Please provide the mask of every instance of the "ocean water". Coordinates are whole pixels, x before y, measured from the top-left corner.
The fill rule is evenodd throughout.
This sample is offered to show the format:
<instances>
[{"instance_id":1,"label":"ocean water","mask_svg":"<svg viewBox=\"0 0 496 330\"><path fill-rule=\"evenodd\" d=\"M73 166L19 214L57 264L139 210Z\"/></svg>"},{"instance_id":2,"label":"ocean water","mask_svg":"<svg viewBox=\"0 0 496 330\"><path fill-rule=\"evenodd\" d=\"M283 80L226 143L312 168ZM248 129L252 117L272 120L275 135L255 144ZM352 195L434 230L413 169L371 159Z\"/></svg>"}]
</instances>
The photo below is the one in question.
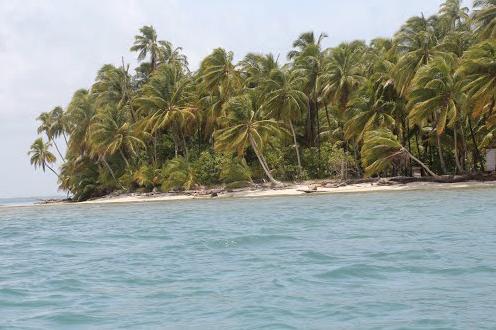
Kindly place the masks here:
<instances>
[{"instance_id":1,"label":"ocean water","mask_svg":"<svg viewBox=\"0 0 496 330\"><path fill-rule=\"evenodd\" d=\"M81 205L8 208L0 208L0 328L5 329L440 329L496 329L496 189L406 192L222 200L203 200L107 205Z\"/></svg>"}]
</instances>

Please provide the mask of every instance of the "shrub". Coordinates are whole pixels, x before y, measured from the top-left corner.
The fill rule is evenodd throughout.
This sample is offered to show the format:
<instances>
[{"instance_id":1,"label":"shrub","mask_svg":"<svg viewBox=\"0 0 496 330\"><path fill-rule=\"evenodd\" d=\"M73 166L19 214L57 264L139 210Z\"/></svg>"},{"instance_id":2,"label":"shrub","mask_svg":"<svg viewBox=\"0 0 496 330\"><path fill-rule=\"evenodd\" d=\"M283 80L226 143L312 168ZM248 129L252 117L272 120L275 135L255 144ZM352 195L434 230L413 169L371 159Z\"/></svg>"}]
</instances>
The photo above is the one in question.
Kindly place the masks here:
<instances>
[{"instance_id":1,"label":"shrub","mask_svg":"<svg viewBox=\"0 0 496 330\"><path fill-rule=\"evenodd\" d=\"M211 185L219 183L220 179L221 163L221 159L208 151L203 151L195 162L193 167L194 167L195 176L198 183L202 185Z\"/></svg>"}]
</instances>

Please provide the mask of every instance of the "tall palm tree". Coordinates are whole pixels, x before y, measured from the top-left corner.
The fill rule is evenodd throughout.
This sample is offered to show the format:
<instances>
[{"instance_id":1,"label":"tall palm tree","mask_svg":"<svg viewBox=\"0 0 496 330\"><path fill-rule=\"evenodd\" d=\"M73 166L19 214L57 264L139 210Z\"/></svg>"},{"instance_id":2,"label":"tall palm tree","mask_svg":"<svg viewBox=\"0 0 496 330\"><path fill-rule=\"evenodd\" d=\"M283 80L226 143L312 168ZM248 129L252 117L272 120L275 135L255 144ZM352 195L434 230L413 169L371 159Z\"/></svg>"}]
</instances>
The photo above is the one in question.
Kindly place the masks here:
<instances>
[{"instance_id":1,"label":"tall palm tree","mask_svg":"<svg viewBox=\"0 0 496 330\"><path fill-rule=\"evenodd\" d=\"M438 176L433 172L421 161L412 154L398 142L397 138L390 130L384 129L376 130L368 131L365 135L364 142L361 153L366 175L370 176L381 172L388 168L395 162L402 162L409 158L413 160L423 167L427 173L434 177Z\"/></svg>"},{"instance_id":2,"label":"tall palm tree","mask_svg":"<svg viewBox=\"0 0 496 330\"><path fill-rule=\"evenodd\" d=\"M42 138L37 138L32 144L28 153L30 157L30 163L36 168L40 167L44 173L46 168L50 170L58 177L59 175L50 165L56 162L56 157L51 153L49 149L52 143L49 142L45 143Z\"/></svg>"},{"instance_id":3,"label":"tall palm tree","mask_svg":"<svg viewBox=\"0 0 496 330\"><path fill-rule=\"evenodd\" d=\"M273 177L262 152L267 137L270 135L276 136L281 133L281 129L278 124L274 119L267 119L263 118L263 112L256 99L255 95L245 94L240 96L232 98L224 105L226 116L222 118L224 127L214 133L215 149L221 152L237 153L240 157L244 156L247 147L250 146L255 153L262 168L272 184L279 186L283 184Z\"/></svg>"},{"instance_id":4,"label":"tall palm tree","mask_svg":"<svg viewBox=\"0 0 496 330\"><path fill-rule=\"evenodd\" d=\"M458 148L456 141L458 133L459 121L462 111L462 107L465 102L465 97L460 80L456 78L455 73L458 64L458 60L451 56L439 56L434 59L419 71L413 83L414 89L410 97L409 107L410 109L409 117L411 125L417 125L421 126L431 122L435 128L436 140L440 162L443 172L446 173L446 167L440 138L445 131L446 127L452 127L454 131L455 143L454 149L456 164L459 172L463 172L458 155Z\"/></svg>"},{"instance_id":5,"label":"tall palm tree","mask_svg":"<svg viewBox=\"0 0 496 330\"><path fill-rule=\"evenodd\" d=\"M488 39L494 39L496 36L496 0L475 0L473 6L474 7L473 16L474 21L477 27L476 31L483 40Z\"/></svg>"},{"instance_id":6,"label":"tall palm tree","mask_svg":"<svg viewBox=\"0 0 496 330\"><path fill-rule=\"evenodd\" d=\"M270 73L269 78L264 83L264 90L266 100L264 105L269 111L269 116L288 124L293 138L299 170L301 175L302 167L300 153L295 130L293 122L300 119L308 101L307 96L302 91L302 78L290 72L276 69Z\"/></svg>"},{"instance_id":7,"label":"tall palm tree","mask_svg":"<svg viewBox=\"0 0 496 330\"><path fill-rule=\"evenodd\" d=\"M153 26L143 26L140 30L140 34L136 35L134 43L130 50L134 52L138 52L138 61L143 61L148 55L150 56L151 70L155 70L158 65L160 50L160 45L157 39L157 34Z\"/></svg>"},{"instance_id":8,"label":"tall palm tree","mask_svg":"<svg viewBox=\"0 0 496 330\"><path fill-rule=\"evenodd\" d=\"M320 149L319 108L319 93L318 82L323 70L324 60L324 56L322 50L322 41L328 36L322 32L317 39L313 32L307 32L302 34L294 41L293 46L294 49L289 52L287 58L293 61L293 66L296 73L305 78L306 82L304 89L308 99L308 103L307 122L305 134L306 143L311 146L315 145L316 139Z\"/></svg>"}]
</instances>

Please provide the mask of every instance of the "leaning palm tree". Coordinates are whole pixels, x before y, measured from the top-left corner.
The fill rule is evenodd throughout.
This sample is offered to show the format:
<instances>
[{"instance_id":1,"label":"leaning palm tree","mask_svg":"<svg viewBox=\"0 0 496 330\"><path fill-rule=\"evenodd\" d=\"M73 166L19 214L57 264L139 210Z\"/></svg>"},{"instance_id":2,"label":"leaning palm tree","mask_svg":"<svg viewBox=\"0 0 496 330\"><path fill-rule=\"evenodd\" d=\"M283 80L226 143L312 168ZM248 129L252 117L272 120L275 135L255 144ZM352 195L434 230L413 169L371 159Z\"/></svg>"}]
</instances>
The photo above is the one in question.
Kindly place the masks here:
<instances>
[{"instance_id":1,"label":"leaning palm tree","mask_svg":"<svg viewBox=\"0 0 496 330\"><path fill-rule=\"evenodd\" d=\"M138 61L143 61L149 54L150 56L151 69L153 72L158 65L159 56L160 50L160 45L157 39L157 34L153 26L143 26L140 30L140 34L135 36L135 40L133 46L129 49L134 52L138 52Z\"/></svg>"},{"instance_id":2,"label":"leaning palm tree","mask_svg":"<svg viewBox=\"0 0 496 330\"><path fill-rule=\"evenodd\" d=\"M433 177L437 177L437 175L429 169L426 165L413 155L404 147L398 142L397 138L390 130L384 129L377 129L379 130L369 131L365 134L364 142L361 153L362 155L362 162L365 168L365 175L370 176L379 173L390 167L394 162L403 161L409 158L418 163L428 173Z\"/></svg>"},{"instance_id":3,"label":"leaning palm tree","mask_svg":"<svg viewBox=\"0 0 496 330\"><path fill-rule=\"evenodd\" d=\"M44 173L47 167L50 170L58 177L59 175L50 165L56 162L56 157L51 153L49 149L52 143L49 142L45 143L42 138L37 138L33 143L30 148L28 155L30 155L30 163L36 168L41 168Z\"/></svg>"},{"instance_id":4,"label":"leaning palm tree","mask_svg":"<svg viewBox=\"0 0 496 330\"><path fill-rule=\"evenodd\" d=\"M37 129L38 134L45 133L50 143L53 143L61 159L65 159L64 158L55 140L58 134L58 127L54 126L57 124L54 117L55 112L57 108L49 112L44 112L39 115L37 119L40 123Z\"/></svg>"},{"instance_id":5,"label":"leaning palm tree","mask_svg":"<svg viewBox=\"0 0 496 330\"><path fill-rule=\"evenodd\" d=\"M474 7L473 18L476 25L477 26L476 31L479 35L481 39L494 39L496 36L496 0L474 0Z\"/></svg>"},{"instance_id":6,"label":"leaning palm tree","mask_svg":"<svg viewBox=\"0 0 496 330\"><path fill-rule=\"evenodd\" d=\"M281 129L278 124L274 119L266 119L262 117L263 113L261 108L257 103L255 95L245 94L240 96L232 98L224 105L226 116L221 119L225 127L219 130L214 133L215 149L221 152L237 153L239 157L243 157L248 146L253 149L262 168L272 184L279 186L283 184L273 177L265 159L262 153L263 146L268 136L276 136L281 133Z\"/></svg>"},{"instance_id":7,"label":"leaning palm tree","mask_svg":"<svg viewBox=\"0 0 496 330\"><path fill-rule=\"evenodd\" d=\"M300 77L289 72L277 69L271 72L269 77L264 84L264 89L266 101L264 106L268 109L270 116L276 119L288 124L293 138L299 170L301 175L302 169L301 160L298 142L293 122L300 120L304 110L308 101L307 97L302 90L303 81Z\"/></svg>"}]
</instances>

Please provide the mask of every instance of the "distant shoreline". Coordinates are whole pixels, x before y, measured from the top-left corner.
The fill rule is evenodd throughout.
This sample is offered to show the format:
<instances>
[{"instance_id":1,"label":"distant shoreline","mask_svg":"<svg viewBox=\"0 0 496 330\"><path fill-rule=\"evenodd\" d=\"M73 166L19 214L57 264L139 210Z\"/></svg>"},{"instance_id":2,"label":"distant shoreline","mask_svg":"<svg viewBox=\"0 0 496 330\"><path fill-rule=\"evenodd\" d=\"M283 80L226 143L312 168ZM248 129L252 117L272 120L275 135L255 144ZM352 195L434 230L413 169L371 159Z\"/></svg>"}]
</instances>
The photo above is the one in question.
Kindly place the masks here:
<instances>
[{"instance_id":1,"label":"distant shoreline","mask_svg":"<svg viewBox=\"0 0 496 330\"><path fill-rule=\"evenodd\" d=\"M110 195L81 202L59 201L54 200L42 203L34 204L43 206L52 205L73 205L96 204L126 203L149 202L190 200L208 200L232 198L248 198L310 195L364 193L375 192L397 192L427 190L443 190L466 189L489 188L496 188L496 180L492 181L437 182L396 182L389 179L381 179L369 182L365 182L346 184L337 182L321 181L316 181L299 184L287 184L282 188L255 187L232 190L215 189L172 193L128 193L117 195Z\"/></svg>"}]
</instances>

